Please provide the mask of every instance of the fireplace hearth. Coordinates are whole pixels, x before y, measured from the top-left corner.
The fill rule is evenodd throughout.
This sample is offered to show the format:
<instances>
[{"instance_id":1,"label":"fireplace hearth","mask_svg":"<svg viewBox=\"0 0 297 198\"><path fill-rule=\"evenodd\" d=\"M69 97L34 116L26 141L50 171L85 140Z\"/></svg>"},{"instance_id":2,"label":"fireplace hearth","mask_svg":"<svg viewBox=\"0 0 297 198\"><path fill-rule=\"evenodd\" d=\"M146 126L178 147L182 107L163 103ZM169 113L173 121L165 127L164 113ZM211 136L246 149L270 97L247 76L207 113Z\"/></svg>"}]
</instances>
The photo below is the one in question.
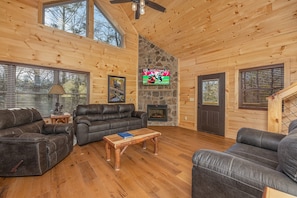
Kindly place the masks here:
<instances>
[{"instance_id":1,"label":"fireplace hearth","mask_svg":"<svg viewBox=\"0 0 297 198\"><path fill-rule=\"evenodd\" d=\"M147 105L147 109L148 119L150 121L167 121L167 105Z\"/></svg>"}]
</instances>

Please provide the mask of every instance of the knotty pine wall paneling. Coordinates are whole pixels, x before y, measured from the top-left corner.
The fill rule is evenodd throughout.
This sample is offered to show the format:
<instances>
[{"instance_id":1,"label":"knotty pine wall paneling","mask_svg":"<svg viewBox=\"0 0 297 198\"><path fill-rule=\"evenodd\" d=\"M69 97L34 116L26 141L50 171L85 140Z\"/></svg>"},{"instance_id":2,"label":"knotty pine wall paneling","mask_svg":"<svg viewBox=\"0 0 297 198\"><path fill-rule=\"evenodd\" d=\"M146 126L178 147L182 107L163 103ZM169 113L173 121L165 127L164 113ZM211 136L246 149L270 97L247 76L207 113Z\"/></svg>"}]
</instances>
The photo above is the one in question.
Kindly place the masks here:
<instances>
[{"instance_id":1,"label":"knotty pine wall paneling","mask_svg":"<svg viewBox=\"0 0 297 198\"><path fill-rule=\"evenodd\" d=\"M42 1L34 0L2 0L0 4L0 61L4 61L58 68L90 72L90 103L107 103L107 75L116 75L126 77L126 102L133 103L137 106L137 89L138 45L138 35L127 16L118 5L110 5L109 0L97 1L98 5L116 23L114 25L120 29L124 35L125 41L123 48L114 47L100 42L95 41L92 39L79 36L56 29L45 26L39 23L41 14L38 8L42 7ZM43 2L51 2L47 0Z\"/></svg>"},{"instance_id":2,"label":"knotty pine wall paneling","mask_svg":"<svg viewBox=\"0 0 297 198\"><path fill-rule=\"evenodd\" d=\"M181 53L180 60L180 106L179 111L180 113L179 126L196 130L197 128L197 103L198 97L197 76L215 73L226 72L226 96L225 100L226 104L226 119L225 136L231 138L236 138L238 129L242 127L250 127L263 130L267 130L267 111L261 111L238 109L238 73L239 69L263 66L273 64L284 63L285 69L285 86L289 85L297 80L297 55L296 51L297 47L297 5L295 1L276 0L272 1L256 1L236 1L233 6L227 7L212 15L208 15L210 19L209 23L204 24L205 29L192 35L191 39L199 44L199 48L193 49L182 49L189 53ZM229 1L225 0L220 2L226 5ZM189 99L194 97L194 101ZM187 120L183 119L187 115Z\"/></svg>"}]
</instances>

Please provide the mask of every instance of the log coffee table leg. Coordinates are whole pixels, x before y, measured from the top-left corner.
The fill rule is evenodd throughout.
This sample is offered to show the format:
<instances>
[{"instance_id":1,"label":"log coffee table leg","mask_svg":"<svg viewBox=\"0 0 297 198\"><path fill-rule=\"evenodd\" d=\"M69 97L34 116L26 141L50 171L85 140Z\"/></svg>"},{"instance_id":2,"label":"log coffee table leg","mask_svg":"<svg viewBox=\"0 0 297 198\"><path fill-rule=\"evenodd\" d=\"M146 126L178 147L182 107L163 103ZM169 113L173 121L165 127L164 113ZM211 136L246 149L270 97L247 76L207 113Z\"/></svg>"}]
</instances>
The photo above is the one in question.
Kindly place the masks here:
<instances>
[{"instance_id":1,"label":"log coffee table leg","mask_svg":"<svg viewBox=\"0 0 297 198\"><path fill-rule=\"evenodd\" d=\"M158 137L154 137L156 138L153 138L154 142L154 154L157 155L158 155Z\"/></svg>"},{"instance_id":2,"label":"log coffee table leg","mask_svg":"<svg viewBox=\"0 0 297 198\"><path fill-rule=\"evenodd\" d=\"M146 141L143 141L143 149L146 149Z\"/></svg>"},{"instance_id":3,"label":"log coffee table leg","mask_svg":"<svg viewBox=\"0 0 297 198\"><path fill-rule=\"evenodd\" d=\"M116 171L119 171L120 169L120 161L121 149L120 148L116 148L115 151L115 167L114 167Z\"/></svg>"},{"instance_id":4,"label":"log coffee table leg","mask_svg":"<svg viewBox=\"0 0 297 198\"><path fill-rule=\"evenodd\" d=\"M109 161L110 161L110 159L111 157L110 158L111 155L110 151L111 153L111 148L109 144L109 143L106 142L105 144L106 156L106 160Z\"/></svg>"}]
</instances>

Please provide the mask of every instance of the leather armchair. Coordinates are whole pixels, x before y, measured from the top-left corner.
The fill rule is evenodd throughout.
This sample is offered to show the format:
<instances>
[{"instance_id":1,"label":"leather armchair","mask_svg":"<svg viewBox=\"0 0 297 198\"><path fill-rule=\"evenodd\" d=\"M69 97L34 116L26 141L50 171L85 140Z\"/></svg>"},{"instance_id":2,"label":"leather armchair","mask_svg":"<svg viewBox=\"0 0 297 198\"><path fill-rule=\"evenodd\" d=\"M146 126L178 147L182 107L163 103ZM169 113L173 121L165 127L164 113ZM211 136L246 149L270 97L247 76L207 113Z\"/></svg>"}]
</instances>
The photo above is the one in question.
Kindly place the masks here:
<instances>
[{"instance_id":1,"label":"leather armchair","mask_svg":"<svg viewBox=\"0 0 297 198\"><path fill-rule=\"evenodd\" d=\"M19 109L17 110L0 110L0 176L18 176L41 175L53 167L67 156L73 150L73 129L72 124L45 124L39 112L35 109Z\"/></svg>"},{"instance_id":2,"label":"leather armchair","mask_svg":"<svg viewBox=\"0 0 297 198\"><path fill-rule=\"evenodd\" d=\"M221 152L203 149L195 152L192 159L193 163L192 174L192 198L198 198L219 197L223 198L252 197L261 197L266 186L297 196L297 148L296 144L297 140L297 120L291 122L289 135L285 135L247 128L240 129L237 136L236 143L225 152Z\"/></svg>"}]
</instances>

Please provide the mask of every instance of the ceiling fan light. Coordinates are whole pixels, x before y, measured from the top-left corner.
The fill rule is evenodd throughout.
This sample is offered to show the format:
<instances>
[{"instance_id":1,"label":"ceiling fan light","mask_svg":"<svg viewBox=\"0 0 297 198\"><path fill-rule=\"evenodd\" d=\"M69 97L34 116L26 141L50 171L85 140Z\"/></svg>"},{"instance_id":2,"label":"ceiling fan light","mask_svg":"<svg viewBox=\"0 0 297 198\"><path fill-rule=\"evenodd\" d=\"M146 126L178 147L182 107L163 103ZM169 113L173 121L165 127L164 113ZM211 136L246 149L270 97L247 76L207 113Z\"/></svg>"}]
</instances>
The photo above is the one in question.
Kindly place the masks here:
<instances>
[{"instance_id":1,"label":"ceiling fan light","mask_svg":"<svg viewBox=\"0 0 297 198\"><path fill-rule=\"evenodd\" d=\"M145 6L145 0L140 0L140 6L143 7Z\"/></svg>"},{"instance_id":2,"label":"ceiling fan light","mask_svg":"<svg viewBox=\"0 0 297 198\"><path fill-rule=\"evenodd\" d=\"M145 10L144 7L141 7L140 10L140 14L143 15L145 14Z\"/></svg>"},{"instance_id":3,"label":"ceiling fan light","mask_svg":"<svg viewBox=\"0 0 297 198\"><path fill-rule=\"evenodd\" d=\"M135 12L137 9L137 5L134 1L132 4L132 10Z\"/></svg>"}]
</instances>

